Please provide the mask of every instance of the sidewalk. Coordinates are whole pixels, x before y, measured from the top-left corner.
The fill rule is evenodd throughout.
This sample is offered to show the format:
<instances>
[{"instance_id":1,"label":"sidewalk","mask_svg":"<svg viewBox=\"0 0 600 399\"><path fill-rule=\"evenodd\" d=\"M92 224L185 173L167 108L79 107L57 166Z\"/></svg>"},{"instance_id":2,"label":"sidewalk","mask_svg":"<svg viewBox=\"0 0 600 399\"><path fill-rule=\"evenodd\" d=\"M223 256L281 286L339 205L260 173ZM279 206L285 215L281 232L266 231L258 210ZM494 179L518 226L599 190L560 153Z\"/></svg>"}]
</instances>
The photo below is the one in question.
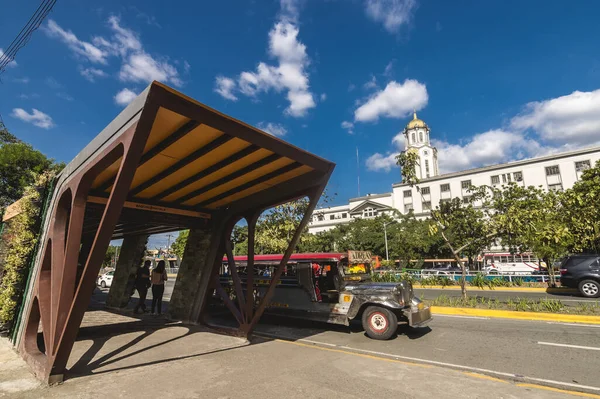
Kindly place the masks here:
<instances>
[{"instance_id":1,"label":"sidewalk","mask_svg":"<svg viewBox=\"0 0 600 399\"><path fill-rule=\"evenodd\" d=\"M258 338L251 344L242 339L215 334L198 327L183 326L179 324L165 324L165 320L144 317L140 319L101 311L94 311L89 314L94 321L115 322L96 327L92 321L82 328L69 363L71 370L67 380L61 385L53 387L42 387L28 373L27 368L4 340L0 346L0 397L21 398L61 398L65 397L86 398L106 397L129 398L274 398L363 398L367 397L436 398L560 398L574 397L565 392L499 380L491 377L387 358L302 343Z\"/></svg>"}]
</instances>

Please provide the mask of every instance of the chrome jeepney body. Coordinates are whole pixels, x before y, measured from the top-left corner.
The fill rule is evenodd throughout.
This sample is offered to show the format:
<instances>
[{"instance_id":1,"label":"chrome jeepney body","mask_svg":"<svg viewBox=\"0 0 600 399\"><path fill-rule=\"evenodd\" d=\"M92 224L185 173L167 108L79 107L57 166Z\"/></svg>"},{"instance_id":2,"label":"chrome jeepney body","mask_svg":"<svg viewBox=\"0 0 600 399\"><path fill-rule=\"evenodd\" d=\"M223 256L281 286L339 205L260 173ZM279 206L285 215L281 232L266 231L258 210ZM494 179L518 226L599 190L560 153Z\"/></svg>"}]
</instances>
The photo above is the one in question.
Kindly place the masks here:
<instances>
[{"instance_id":1,"label":"chrome jeepney body","mask_svg":"<svg viewBox=\"0 0 600 399\"><path fill-rule=\"evenodd\" d=\"M388 309L396 315L398 322L404 322L413 327L425 325L431 318L431 309L414 296L412 285L406 281L395 283L383 283L371 281L370 266L366 263L350 263L350 257L333 257L329 259L291 259L276 286L273 296L265 313L295 318L306 319L344 325L349 325L351 320L359 319L367 307L376 306ZM264 296L273 273L273 269L278 263L274 261L255 261L254 280L255 297L258 300ZM233 281L226 275L221 275L221 284L230 287ZM241 267L238 273L244 282L244 262L235 260Z\"/></svg>"}]
</instances>

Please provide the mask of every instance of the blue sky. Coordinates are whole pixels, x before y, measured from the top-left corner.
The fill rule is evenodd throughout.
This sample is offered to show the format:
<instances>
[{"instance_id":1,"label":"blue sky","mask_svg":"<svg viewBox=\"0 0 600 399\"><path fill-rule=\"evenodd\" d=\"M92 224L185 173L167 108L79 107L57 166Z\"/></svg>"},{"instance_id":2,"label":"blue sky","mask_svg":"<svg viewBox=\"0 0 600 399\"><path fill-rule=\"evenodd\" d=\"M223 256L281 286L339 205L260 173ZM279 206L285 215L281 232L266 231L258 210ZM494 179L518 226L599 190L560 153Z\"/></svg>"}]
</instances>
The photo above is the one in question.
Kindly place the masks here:
<instances>
[{"instance_id":1,"label":"blue sky","mask_svg":"<svg viewBox=\"0 0 600 399\"><path fill-rule=\"evenodd\" d=\"M392 161L403 141L394 139L410 119L414 107L431 128L431 136L439 150L441 171L453 171L597 144L600 140L600 63L597 45L600 41L600 2L578 1L576 6L560 1L524 1L316 0L280 0L200 2L119 1L88 2L59 0L48 18L1 76L0 112L10 131L55 159L69 161L153 79L160 80L212 107L284 138L293 144L338 163L330 184L330 193L338 193L333 204L342 204L356 195L356 147L360 154L361 194L387 192L400 176ZM0 14L0 46L7 46L40 2L25 0L13 3Z\"/></svg>"}]
</instances>

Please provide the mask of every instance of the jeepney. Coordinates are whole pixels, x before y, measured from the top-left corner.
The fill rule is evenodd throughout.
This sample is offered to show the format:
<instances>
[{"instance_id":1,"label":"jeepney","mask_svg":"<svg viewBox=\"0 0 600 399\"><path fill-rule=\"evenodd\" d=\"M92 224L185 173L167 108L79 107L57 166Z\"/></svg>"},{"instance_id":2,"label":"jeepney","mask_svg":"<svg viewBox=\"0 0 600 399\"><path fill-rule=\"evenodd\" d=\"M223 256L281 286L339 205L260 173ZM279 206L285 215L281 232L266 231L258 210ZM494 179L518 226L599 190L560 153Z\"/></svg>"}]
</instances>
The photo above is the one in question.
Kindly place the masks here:
<instances>
[{"instance_id":1,"label":"jeepney","mask_svg":"<svg viewBox=\"0 0 600 399\"><path fill-rule=\"evenodd\" d=\"M292 255L275 289L274 294L265 313L270 314L325 322L349 326L351 320L360 320L369 338L387 340L395 334L399 323L404 322L413 327L423 326L431 320L431 309L414 296L412 284L407 281L396 283L381 283L371 281L371 265L373 257L369 251L350 251L346 253L298 254ZM281 261L282 255L256 255L254 262L254 294L257 301L264 296L274 271ZM220 279L221 284L232 292L232 281L225 258ZM247 270L247 257L235 257L239 277L244 281Z\"/></svg>"}]
</instances>

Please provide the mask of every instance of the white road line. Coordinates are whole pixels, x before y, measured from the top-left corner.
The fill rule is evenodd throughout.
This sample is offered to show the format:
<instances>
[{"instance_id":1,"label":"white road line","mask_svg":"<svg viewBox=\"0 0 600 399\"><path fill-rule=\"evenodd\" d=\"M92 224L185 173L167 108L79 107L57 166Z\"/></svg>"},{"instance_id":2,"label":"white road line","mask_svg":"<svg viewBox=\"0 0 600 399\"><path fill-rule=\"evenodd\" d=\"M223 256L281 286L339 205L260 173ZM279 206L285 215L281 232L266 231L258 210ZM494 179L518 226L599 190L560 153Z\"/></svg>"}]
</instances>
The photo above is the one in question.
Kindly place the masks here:
<instances>
[{"instance_id":1,"label":"white road line","mask_svg":"<svg viewBox=\"0 0 600 399\"><path fill-rule=\"evenodd\" d=\"M434 312L435 317L442 317L459 318L476 319L483 320L487 320L491 319L489 317L471 316L454 315L450 315L436 314Z\"/></svg>"},{"instance_id":2,"label":"white road line","mask_svg":"<svg viewBox=\"0 0 600 399\"><path fill-rule=\"evenodd\" d=\"M318 341L281 336L265 333L256 333L256 335L260 335L292 341L306 342L315 345L334 346L340 349L348 350L387 357L389 358L407 360L427 364L452 368L455 369L471 371L485 374L500 377L527 382L543 383L543 384L581 389L596 392L600 392L600 387L589 386L560 381L532 377L480 368L461 365L424 359L406 356L397 355L383 352L373 351L345 346L331 344Z\"/></svg>"},{"instance_id":3,"label":"white road line","mask_svg":"<svg viewBox=\"0 0 600 399\"><path fill-rule=\"evenodd\" d=\"M546 342L536 342L541 345L553 346L571 348L589 350L593 350L600 351L600 347L593 347L585 346L573 345L556 343Z\"/></svg>"},{"instance_id":4,"label":"white road line","mask_svg":"<svg viewBox=\"0 0 600 399\"><path fill-rule=\"evenodd\" d=\"M585 324L579 323L570 323L552 322L546 322L547 324L562 325L568 326L587 327L600 328L600 325Z\"/></svg>"}]
</instances>

